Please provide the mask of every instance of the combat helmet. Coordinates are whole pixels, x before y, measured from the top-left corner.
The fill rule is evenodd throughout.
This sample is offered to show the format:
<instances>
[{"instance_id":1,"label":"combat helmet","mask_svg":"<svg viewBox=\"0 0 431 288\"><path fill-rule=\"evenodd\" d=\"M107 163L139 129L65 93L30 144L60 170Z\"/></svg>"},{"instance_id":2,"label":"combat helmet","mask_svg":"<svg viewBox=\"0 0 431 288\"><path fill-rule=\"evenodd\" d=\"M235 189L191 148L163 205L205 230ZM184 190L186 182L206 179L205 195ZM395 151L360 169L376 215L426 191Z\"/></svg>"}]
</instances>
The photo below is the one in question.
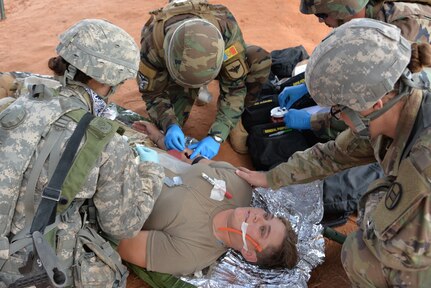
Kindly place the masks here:
<instances>
[{"instance_id":1,"label":"combat helmet","mask_svg":"<svg viewBox=\"0 0 431 288\"><path fill-rule=\"evenodd\" d=\"M326 107L337 105L348 109L343 110L353 122L357 111L362 111L371 107L388 92L392 91L400 78L405 78L411 74L407 68L410 61L411 51L411 45L401 34L400 29L393 25L367 18L354 19L333 30L313 51L306 68L305 79L310 94L317 104ZM367 122L377 118L393 105L400 98L394 98L375 114L368 116Z\"/></svg>"},{"instance_id":2,"label":"combat helmet","mask_svg":"<svg viewBox=\"0 0 431 288\"><path fill-rule=\"evenodd\" d=\"M135 78L138 70L140 57L138 48L133 38L126 32L122 29L104 20L94 19L86 19L80 21L69 28L59 36L60 42L56 49L57 53L71 65L72 65L90 77L101 83L114 87L128 79Z\"/></svg>"},{"instance_id":3,"label":"combat helmet","mask_svg":"<svg viewBox=\"0 0 431 288\"><path fill-rule=\"evenodd\" d=\"M163 45L165 57L166 65L170 75L175 82L180 85L187 88L198 88L207 84L214 79L219 73L223 62L224 46L223 38L218 28L208 21L198 18L193 18L181 22L171 27L166 34Z\"/></svg>"},{"instance_id":4,"label":"combat helmet","mask_svg":"<svg viewBox=\"0 0 431 288\"><path fill-rule=\"evenodd\" d=\"M300 11L305 14L325 14L330 16L336 19L345 19L356 14L364 8L370 0L301 0L300 7Z\"/></svg>"}]
</instances>

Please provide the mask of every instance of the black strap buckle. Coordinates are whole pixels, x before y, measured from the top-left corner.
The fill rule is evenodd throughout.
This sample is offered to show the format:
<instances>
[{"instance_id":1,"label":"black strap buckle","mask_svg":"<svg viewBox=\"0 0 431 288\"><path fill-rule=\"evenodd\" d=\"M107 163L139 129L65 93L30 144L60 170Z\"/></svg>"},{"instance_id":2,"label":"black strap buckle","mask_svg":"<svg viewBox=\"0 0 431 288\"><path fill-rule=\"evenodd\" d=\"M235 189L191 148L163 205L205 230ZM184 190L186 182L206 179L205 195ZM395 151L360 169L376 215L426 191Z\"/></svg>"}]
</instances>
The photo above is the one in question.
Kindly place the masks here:
<instances>
[{"instance_id":1,"label":"black strap buckle","mask_svg":"<svg viewBox=\"0 0 431 288\"><path fill-rule=\"evenodd\" d=\"M62 190L51 187L47 186L48 187L45 187L42 193L41 197L45 199L54 201L59 202L61 195L61 191Z\"/></svg>"}]
</instances>

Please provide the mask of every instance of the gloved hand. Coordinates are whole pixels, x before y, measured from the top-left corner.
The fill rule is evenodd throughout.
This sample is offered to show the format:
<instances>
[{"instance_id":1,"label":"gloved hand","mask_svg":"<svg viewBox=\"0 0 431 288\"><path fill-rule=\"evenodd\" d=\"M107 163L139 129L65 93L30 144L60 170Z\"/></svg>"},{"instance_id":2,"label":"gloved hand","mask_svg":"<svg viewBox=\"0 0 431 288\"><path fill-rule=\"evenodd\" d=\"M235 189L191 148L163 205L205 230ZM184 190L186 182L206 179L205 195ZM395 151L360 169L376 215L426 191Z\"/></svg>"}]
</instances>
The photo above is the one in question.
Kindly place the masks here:
<instances>
[{"instance_id":1,"label":"gloved hand","mask_svg":"<svg viewBox=\"0 0 431 288\"><path fill-rule=\"evenodd\" d=\"M292 86L285 87L282 92L278 95L279 106L282 108L284 107L289 110L291 106L298 100L306 94L308 93L308 90L304 82L303 84Z\"/></svg>"},{"instance_id":2,"label":"gloved hand","mask_svg":"<svg viewBox=\"0 0 431 288\"><path fill-rule=\"evenodd\" d=\"M211 159L215 156L216 156L218 152L220 147L220 143L216 142L211 136L208 136L196 143L189 146L187 147L190 149L194 150L194 151L190 157L192 160L200 154L205 157L209 159Z\"/></svg>"},{"instance_id":3,"label":"gloved hand","mask_svg":"<svg viewBox=\"0 0 431 288\"><path fill-rule=\"evenodd\" d=\"M300 130L311 129L311 114L304 110L290 109L284 116L284 121L287 127Z\"/></svg>"},{"instance_id":4,"label":"gloved hand","mask_svg":"<svg viewBox=\"0 0 431 288\"><path fill-rule=\"evenodd\" d=\"M137 144L135 150L136 148L137 153L139 154L140 162L146 161L150 162L159 163L159 158L158 153L154 150L149 148L142 145Z\"/></svg>"},{"instance_id":5,"label":"gloved hand","mask_svg":"<svg viewBox=\"0 0 431 288\"><path fill-rule=\"evenodd\" d=\"M178 124L173 124L168 127L165 137L164 143L166 147L167 150L176 149L174 150L183 151L185 148L185 136Z\"/></svg>"}]
</instances>

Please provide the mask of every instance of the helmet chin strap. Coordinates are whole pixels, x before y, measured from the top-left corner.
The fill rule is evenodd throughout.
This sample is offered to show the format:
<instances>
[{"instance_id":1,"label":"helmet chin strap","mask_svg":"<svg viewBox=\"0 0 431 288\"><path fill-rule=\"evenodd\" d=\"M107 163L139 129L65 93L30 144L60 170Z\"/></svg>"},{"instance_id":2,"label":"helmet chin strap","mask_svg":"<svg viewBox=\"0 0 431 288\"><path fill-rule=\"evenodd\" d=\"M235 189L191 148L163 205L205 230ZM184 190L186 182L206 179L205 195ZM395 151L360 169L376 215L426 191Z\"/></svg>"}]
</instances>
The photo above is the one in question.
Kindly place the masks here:
<instances>
[{"instance_id":1,"label":"helmet chin strap","mask_svg":"<svg viewBox=\"0 0 431 288\"><path fill-rule=\"evenodd\" d=\"M380 109L373 112L366 116L362 116L359 112L353 110L347 107L342 107L342 112L347 115L347 116L351 121L354 126L356 131L356 135L362 139L366 139L370 140L369 123L373 120L379 117L391 108L400 100L404 97L409 95L411 93L412 87L404 83L406 82L401 81L399 90L398 95L391 99Z\"/></svg>"},{"instance_id":2,"label":"helmet chin strap","mask_svg":"<svg viewBox=\"0 0 431 288\"><path fill-rule=\"evenodd\" d=\"M75 76L77 72L77 68L70 64L69 65L63 76L58 79L62 85L62 86L66 86L67 84L71 84L80 86L82 87L92 89L87 85L82 83L74 80ZM116 90L119 85L115 85L117 86L110 86L110 89L107 95L103 96L98 94L98 96L104 100L106 103L110 96L114 94Z\"/></svg>"},{"instance_id":3,"label":"helmet chin strap","mask_svg":"<svg viewBox=\"0 0 431 288\"><path fill-rule=\"evenodd\" d=\"M66 86L68 83L73 82L75 83L74 79L77 72L77 68L74 66L70 64L69 65L65 72L64 73L63 77L60 77L59 80L62 85L62 86Z\"/></svg>"}]
</instances>

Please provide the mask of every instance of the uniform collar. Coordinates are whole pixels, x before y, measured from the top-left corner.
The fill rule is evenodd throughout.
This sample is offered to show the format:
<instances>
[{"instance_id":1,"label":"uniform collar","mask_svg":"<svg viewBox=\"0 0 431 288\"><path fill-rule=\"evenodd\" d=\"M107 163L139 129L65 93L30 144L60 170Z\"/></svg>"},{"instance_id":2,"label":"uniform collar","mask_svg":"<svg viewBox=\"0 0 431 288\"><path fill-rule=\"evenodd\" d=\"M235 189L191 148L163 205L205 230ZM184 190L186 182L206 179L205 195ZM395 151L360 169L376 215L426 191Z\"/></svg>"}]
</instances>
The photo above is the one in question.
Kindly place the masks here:
<instances>
[{"instance_id":1,"label":"uniform collar","mask_svg":"<svg viewBox=\"0 0 431 288\"><path fill-rule=\"evenodd\" d=\"M375 149L375 157L381 165L386 175L397 176L402 154L406 146L412 131L417 115L421 106L423 95L422 90L413 89L412 93L407 97L405 105L401 112L397 128L398 133L396 138L392 140L385 136L380 136L372 143Z\"/></svg>"}]
</instances>

